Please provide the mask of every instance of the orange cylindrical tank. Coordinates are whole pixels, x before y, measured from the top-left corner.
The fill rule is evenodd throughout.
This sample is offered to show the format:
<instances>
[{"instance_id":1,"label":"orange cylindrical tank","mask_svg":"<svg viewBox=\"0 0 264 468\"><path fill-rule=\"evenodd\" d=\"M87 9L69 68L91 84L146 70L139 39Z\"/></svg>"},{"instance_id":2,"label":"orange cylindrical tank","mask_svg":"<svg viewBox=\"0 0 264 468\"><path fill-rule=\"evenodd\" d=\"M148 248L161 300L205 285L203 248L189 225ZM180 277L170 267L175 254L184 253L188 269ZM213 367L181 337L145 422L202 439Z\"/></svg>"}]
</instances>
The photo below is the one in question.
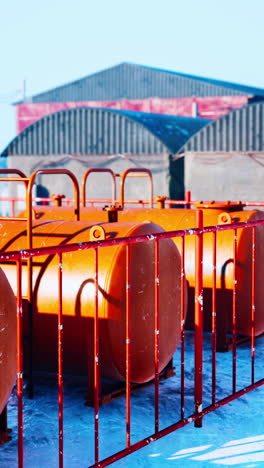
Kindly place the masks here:
<instances>
[{"instance_id":1,"label":"orange cylindrical tank","mask_svg":"<svg viewBox=\"0 0 264 468\"><path fill-rule=\"evenodd\" d=\"M94 250L63 253L63 286L64 342L64 369L70 371L83 372L87 370L87 355L92 342L95 295L95 255ZM103 375L125 380L125 324L126 302L126 246L113 246L100 248L98 252L99 272L98 280L99 288L98 298L99 304L100 345L101 361L100 367ZM131 244L131 381L139 383L148 381L154 377L154 316L155 304L154 283L155 249L154 242ZM43 368L47 366L56 368L58 289L58 257L51 256L35 257L33 264L34 317L33 325L34 353L35 365ZM167 365L176 349L180 336L180 254L171 239L161 239L160 245L160 371ZM33 224L33 247L39 247L71 243L79 243L91 240L90 231L94 231L94 239L97 239L96 231L103 230L107 239L163 232L162 228L152 223L102 223L96 227L94 222L58 221L49 221L35 220ZM1 221L0 232L0 247L2 251L7 251L26 248L26 228L25 221ZM10 264L2 266L12 286L16 292L15 266ZM26 281L23 281L23 295L26 295ZM26 266L22 274L26 275Z\"/></svg>"},{"instance_id":2,"label":"orange cylindrical tank","mask_svg":"<svg viewBox=\"0 0 264 468\"><path fill-rule=\"evenodd\" d=\"M237 333L243 335L251 335L251 264L252 254L250 229L238 229L237 236ZM217 308L220 314L226 314L227 309L229 309L227 320L231 331L233 276L233 230L228 230L217 233ZM151 222L159 224L165 231L184 229L193 229L196 225L196 215L194 209L176 209L126 208L118 212L118 221ZM236 222L247 222L255 220L264 219L264 212L256 210L242 210L243 206L240 202L234 203L227 202L219 204L212 202L207 205L201 203L198 207L204 209L204 225L208 226ZM257 260L256 265L256 305L255 334L258 335L264 332L264 307L262 299L262 286L261 279L263 274L264 262L262 244L264 237L264 226L257 226L256 231L257 240L256 247ZM205 298L211 295L212 281L212 234L206 234L204 238L203 284L205 289ZM190 288L194 287L195 263L195 236L186 236L186 255L185 270ZM57 208L51 207L37 207L36 216L42 218L53 218L60 217L68 219L73 218L73 209L68 207ZM106 221L108 215L106 211L98 208L81 207L80 216L82 220L96 219L98 221ZM204 303L205 318L211 316L211 303L209 301ZM175 238L175 242L180 250L181 242L180 238Z\"/></svg>"},{"instance_id":3,"label":"orange cylindrical tank","mask_svg":"<svg viewBox=\"0 0 264 468\"><path fill-rule=\"evenodd\" d=\"M237 334L250 336L252 327L251 314L251 286L252 252L251 242L252 236L251 230L246 228L237 230ZM217 312L224 315L227 311L222 309L229 309L227 329L231 330L232 316L233 262L233 242L234 233L231 229L217 233L217 255L216 262ZM166 230L190 229L196 227L196 210L187 209L141 210L131 210L126 209L118 216L121 221L135 220L133 222L146 221L156 222ZM230 211L230 205L204 209L204 226L210 226L235 222L246 222L264 219L264 213L258 210L244 211ZM257 259L256 268L256 287L255 334L258 335L264 332L264 307L262 297L262 279L264 272L264 259L262 245L264 237L264 226L257 226L256 231L256 255ZM212 287L213 259L212 254L212 234L205 234L204 238L203 257L203 285L205 289L205 300ZM187 236L185 240L185 270L187 279L191 288L195 286L195 236ZM204 303L205 323L211 316L211 303L208 301ZM180 250L181 242L180 238L174 239Z\"/></svg>"},{"instance_id":4,"label":"orange cylindrical tank","mask_svg":"<svg viewBox=\"0 0 264 468\"><path fill-rule=\"evenodd\" d=\"M15 382L16 374L16 301L15 296L3 271L0 268L0 348L0 415L4 408L10 395L13 386Z\"/></svg>"}]
</instances>

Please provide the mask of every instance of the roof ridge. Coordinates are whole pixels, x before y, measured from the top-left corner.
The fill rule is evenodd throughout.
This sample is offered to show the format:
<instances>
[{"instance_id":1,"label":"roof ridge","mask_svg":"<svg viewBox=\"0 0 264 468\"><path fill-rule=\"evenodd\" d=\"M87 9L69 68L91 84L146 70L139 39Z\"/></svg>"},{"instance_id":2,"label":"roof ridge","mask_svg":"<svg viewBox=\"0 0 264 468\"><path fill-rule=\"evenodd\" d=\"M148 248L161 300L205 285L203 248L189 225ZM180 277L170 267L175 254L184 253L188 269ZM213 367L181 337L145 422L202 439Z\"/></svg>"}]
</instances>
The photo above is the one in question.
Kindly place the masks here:
<instances>
[{"instance_id":1,"label":"roof ridge","mask_svg":"<svg viewBox=\"0 0 264 468\"><path fill-rule=\"evenodd\" d=\"M213 84L218 83L222 85L229 85L243 88L247 89L254 89L262 91L264 94L264 88L238 83L231 81L222 80L214 78L201 76L197 75L180 72L171 70L163 69L162 68L145 65L135 63L131 62L124 62L124 64L130 65L157 71L180 76L188 79L194 79L199 81L206 82Z\"/></svg>"},{"instance_id":2,"label":"roof ridge","mask_svg":"<svg viewBox=\"0 0 264 468\"><path fill-rule=\"evenodd\" d=\"M120 63L84 76L83 77L48 89L42 92L32 95L31 99L37 98L50 92L55 92L58 90L68 86L82 81L94 76L122 66L136 67L140 67L142 69L150 70L168 74L199 82L200 83L205 83L212 86L220 87L234 90L246 94L260 96L264 96L264 88L262 88L236 83L229 81L220 80L196 75L173 71L151 66L133 63L134 62L120 62ZM19 104L24 102L21 99L13 104Z\"/></svg>"}]
</instances>

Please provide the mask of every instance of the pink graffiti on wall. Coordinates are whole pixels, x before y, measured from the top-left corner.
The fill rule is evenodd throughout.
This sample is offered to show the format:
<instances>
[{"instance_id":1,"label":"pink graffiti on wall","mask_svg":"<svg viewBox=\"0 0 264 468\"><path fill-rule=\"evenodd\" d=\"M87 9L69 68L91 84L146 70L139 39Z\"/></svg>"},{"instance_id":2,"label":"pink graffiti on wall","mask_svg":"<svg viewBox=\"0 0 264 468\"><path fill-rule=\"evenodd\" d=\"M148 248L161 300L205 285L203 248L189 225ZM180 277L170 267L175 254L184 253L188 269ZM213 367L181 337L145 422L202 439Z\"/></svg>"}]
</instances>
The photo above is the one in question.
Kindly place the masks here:
<instances>
[{"instance_id":1,"label":"pink graffiti on wall","mask_svg":"<svg viewBox=\"0 0 264 468\"><path fill-rule=\"evenodd\" d=\"M228 112L234 109L239 108L247 104L249 96L222 96L218 97L199 97L177 98L163 98L155 97L144 99L136 99L130 100L124 99L113 101L90 101L68 102L32 103L16 104L16 121L17 135L27 127L43 117L49 114L66 109L81 107L89 107L100 108L119 109L182 116L209 118L213 119L218 118L224 115Z\"/></svg>"}]
</instances>

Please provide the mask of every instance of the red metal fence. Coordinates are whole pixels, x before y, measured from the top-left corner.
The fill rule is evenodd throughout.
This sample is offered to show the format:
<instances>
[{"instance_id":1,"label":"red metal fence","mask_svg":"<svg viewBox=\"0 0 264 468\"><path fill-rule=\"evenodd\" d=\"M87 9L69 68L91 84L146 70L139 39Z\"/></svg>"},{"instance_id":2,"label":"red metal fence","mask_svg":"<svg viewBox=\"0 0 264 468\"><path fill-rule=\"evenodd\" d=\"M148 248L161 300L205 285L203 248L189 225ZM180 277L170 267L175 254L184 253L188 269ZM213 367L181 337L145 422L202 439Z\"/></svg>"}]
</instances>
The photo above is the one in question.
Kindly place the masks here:
<instances>
[{"instance_id":1,"label":"red metal fence","mask_svg":"<svg viewBox=\"0 0 264 468\"><path fill-rule=\"evenodd\" d=\"M19 211L22 211L26 207L25 197L0 197L0 208L2 203L6 203L6 211L8 216L13 217L17 216ZM157 206L157 208L161 202L166 207L176 206L175 205L189 208L202 202L199 200L192 200L190 191L186 191L185 196L185 200L174 200L166 199L166 197L155 197L152 204ZM45 205L49 204L59 206L73 206L75 201L73 198L68 198L61 195L48 197L32 197L33 204ZM120 200L112 197L111 199L107 198L85 198L85 203L81 206L102 206L114 204L119 205ZM150 200L144 199L125 199L123 202L125 206L132 205L136 205L143 208L150 205ZM246 207L264 207L264 201L242 201L241 203ZM211 204L212 209L213 207L212 202L208 200L209 201L203 201L204 204ZM226 201L222 201L223 204L226 204ZM238 203L236 202L230 201L230 203ZM222 202L217 201L218 204Z\"/></svg>"},{"instance_id":2,"label":"red metal fence","mask_svg":"<svg viewBox=\"0 0 264 468\"><path fill-rule=\"evenodd\" d=\"M22 267L29 258L34 262L41 256L56 256L58 263L57 273L58 295L57 327L58 371L58 467L63 468L65 447L64 432L64 383L63 360L63 324L64 320L63 307L63 253L90 250L94 251L94 318L93 369L94 373L93 392L94 411L93 420L94 460L89 466L106 466L192 422L197 427L201 427L204 416L231 401L264 384L263 365L259 367L256 380L256 351L255 314L256 282L261 280L257 276L256 264L258 260L256 251L256 229L264 224L264 220L245 223L235 223L203 228L201 211L198 211L197 228L192 229L108 240L4 253L0 254L0 265L15 261L17 274L17 391L18 415L17 423L18 435L18 467L22 468L26 462L24 454L24 443L27 438L27 432L24 428L23 351ZM100 448L104 442L100 438L100 390L99 377L101 364L99 351L98 276L98 259L102 249L118 245L126 245L126 326L125 349L126 371L125 394L125 417L123 423L125 438L124 446L105 458L100 456ZM155 274L153 279L155 286L155 325L153 330L155 363L155 378L153 383L154 395L153 405L154 411L153 428L147 436L132 443L131 426L132 417L131 410L132 386L130 381L131 359L131 332L130 327L131 313L130 268L130 251L132 244L143 243L155 243ZM173 421L161 425L159 412L161 395L159 373L159 325L161 317L159 298L160 283L159 278L159 246L163 239L181 237L181 338L179 348L179 374L175 383L175 394L172 401L178 412ZM217 308L217 285L216 281L217 241L218 231L233 231L233 275L232 308L228 313L232 315L231 352L226 354L231 366L231 375L230 390L227 395L219 397L217 393L217 385L221 385L226 377L222 375L217 356L217 316L220 312ZM237 234L240 229L251 230L252 270L251 281L248 287L251 292L251 306L248 312L251 322L251 333L249 339L249 372L247 385L239 384L237 377L238 350L237 329ZM185 355L187 347L184 320L185 296L184 292L185 270L185 243L187 236L195 236L195 296L193 356L193 409L186 415L186 365ZM209 335L203 331L203 240L205 235L210 235L212 244L212 295L211 328ZM210 389L210 397L206 396L204 403L205 382L203 376L205 339L209 350L211 372ZM55 462L47 460L47 465Z\"/></svg>"}]
</instances>

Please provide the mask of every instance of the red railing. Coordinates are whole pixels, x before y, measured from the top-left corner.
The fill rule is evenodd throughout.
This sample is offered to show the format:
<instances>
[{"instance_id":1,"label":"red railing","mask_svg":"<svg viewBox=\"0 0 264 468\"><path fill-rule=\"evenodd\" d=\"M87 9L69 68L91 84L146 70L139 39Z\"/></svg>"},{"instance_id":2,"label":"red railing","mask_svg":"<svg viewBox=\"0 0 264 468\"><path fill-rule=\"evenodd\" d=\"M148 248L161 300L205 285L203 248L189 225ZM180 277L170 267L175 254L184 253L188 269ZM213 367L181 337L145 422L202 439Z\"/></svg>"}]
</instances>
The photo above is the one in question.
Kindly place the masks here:
<instances>
[{"instance_id":1,"label":"red railing","mask_svg":"<svg viewBox=\"0 0 264 468\"><path fill-rule=\"evenodd\" d=\"M27 432L24 427L23 404L23 345L22 328L23 320L22 297L22 274L23 262L43 256L58 256L58 312L57 316L58 356L58 455L59 467L63 468L65 444L64 433L64 408L63 341L63 253L90 250L94 250L94 305L94 341L93 362L94 382L93 380L94 422L91 437L94 437L94 459L88 466L101 467L106 466L192 422L198 427L202 426L203 417L209 413L254 389L264 384L262 360L258 371L259 379L255 380L256 357L255 328L255 313L256 281L263 281L256 277L256 229L264 224L264 220L227 225L203 227L202 220L202 213L199 209L197 217L197 228L170 232L164 232L133 237L82 243L1 253L0 262L3 268L6 263L16 263L17 281L17 389L18 415L17 429L18 453L18 467L22 468L27 461L24 452L24 441L27 437ZM126 293L126 321L125 354L126 367L125 400L126 411L123 423L126 442L122 448L105 457L100 456L100 447L106 442L100 438L100 391L99 372L100 368L98 295L99 287L98 283L99 267L98 257L102 248L126 245L126 266L125 271ZM155 285L155 321L153 330L155 363L154 396L154 418L153 431L133 444L131 440L131 397L132 386L130 381L131 361L131 300L130 279L131 245L143 242L153 242L155 246L155 271L153 280ZM175 402L173 410L179 405L179 419L175 416L174 421L167 423L161 430L160 425L160 412L159 349L159 332L160 312L159 299L160 289L159 250L161 240L169 238L181 238L181 318L180 375L175 384ZM233 230L233 296L231 341L232 345L232 353L227 353L232 369L232 381L229 394L217 399L216 384L221 385L226 377L217 372L216 338L217 333L216 320L217 311L216 300L217 287L216 282L217 232ZM237 233L238 229L250 229L252 233L252 276L250 288L251 292L251 307L249 311L252 325L249 342L250 356L250 384L237 389L237 309L236 305ZM196 236L195 249L195 303L194 326L194 376L193 409L186 416L186 365L185 354L188 347L186 343L186 332L183 321L185 302L184 288L185 241L187 236ZM212 233L212 328L210 333L211 375L211 398L203 409L203 392L204 388L203 375L204 336L203 329L203 235ZM178 404L177 394L180 390L180 404ZM47 465L55 462L46 460Z\"/></svg>"},{"instance_id":2,"label":"red railing","mask_svg":"<svg viewBox=\"0 0 264 468\"><path fill-rule=\"evenodd\" d=\"M26 206L25 197L0 197L0 203L3 202L8 204L10 208L7 209L8 216L13 217L18 214L18 204L24 204L24 208ZM85 203L86 206L91 206L100 205L102 206L114 204L118 204L119 200L115 200L113 203L113 199L103 198L86 198ZM54 205L54 197L32 197L33 206L36 204L42 204L44 205L49 204ZM130 199L124 201L125 205L129 204L133 205L137 205L141 207L145 207L149 204L149 200L142 200ZM74 202L74 199L65 197L63 197L61 201L61 206L73 206ZM185 205L187 202L180 200L177 204ZM175 204L175 201L171 203L171 204ZM20 207L20 211L24 210Z\"/></svg>"},{"instance_id":3,"label":"red railing","mask_svg":"<svg viewBox=\"0 0 264 468\"><path fill-rule=\"evenodd\" d=\"M90 168L84 174L82 180L82 206L107 205L105 204L117 205L122 208L129 205L138 205L143 208L148 205L151 209L155 205L161 207L182 206L188 208L192 206L196 206L202 203L212 208L216 205L222 204L226 205L227 201L217 202L210 200L208 201L192 200L190 190L185 191L185 200L171 200L161 194L153 199L153 177L151 171L145 168L129 168L121 174L114 173L110 168ZM78 182L75 176L71 171L64 169L39 169L32 174L28 179L24 173L17 169L1 169L0 174L5 175L15 174L17 177L1 177L1 181L9 181L24 182L25 186L30 179L31 190L27 192L30 193L30 202L44 204L51 203L57 206L65 205L69 207L73 205L78 218L80 206L80 200ZM32 197L32 193L33 185L38 174L66 174L71 178L74 190L74 198L67 198L63 195L53 195L50 197ZM87 179L93 173L103 174L107 173L111 175L112 191L112 198L90 198L86 198L86 191ZM126 180L131 177L147 178L149 183L149 200L139 199L135 199L129 200L124 198ZM17 204L20 202L26 202L25 198L21 197L0 197L0 203L2 202L10 204L6 214L14 218L17 214ZM228 201L230 204L235 204L243 206L260 207L264 207L264 202L249 201L237 202ZM116 180L120 177L119 190L119 200L116 196Z\"/></svg>"},{"instance_id":4,"label":"red railing","mask_svg":"<svg viewBox=\"0 0 264 468\"><path fill-rule=\"evenodd\" d=\"M128 177L143 177L148 178L149 182L149 207L152 208L153 206L153 179L151 171L147 169L143 168L130 168L126 170L121 174L120 183L120 196L119 203L121 208L123 208L125 203L124 199L125 183Z\"/></svg>"},{"instance_id":5,"label":"red railing","mask_svg":"<svg viewBox=\"0 0 264 468\"><path fill-rule=\"evenodd\" d=\"M82 198L82 206L85 207L87 199L86 198L86 186L88 177L93 173L98 173L103 174L101 173L106 173L110 174L112 183L112 198L111 203L115 205L116 199L116 175L111 169L107 168L91 168L87 170L83 176L82 181L82 189L81 191L82 195L81 200Z\"/></svg>"},{"instance_id":6,"label":"red railing","mask_svg":"<svg viewBox=\"0 0 264 468\"><path fill-rule=\"evenodd\" d=\"M13 217L17 215L18 213L17 205L24 203L24 207L26 204L24 197L0 197L0 202L8 203L10 208L8 208L8 216ZM188 195L189 192L186 192L185 196L185 200L175 200L165 199L164 202L165 207L170 207L175 205L184 207L189 208L198 204L202 202L199 200L191 200ZM90 206L92 207L96 205L102 206L114 204L119 204L119 200L111 198L85 198L85 206ZM124 199L124 206L131 205L135 205L139 206L143 208L148 206L150 203L150 201L145 199L140 200L138 199ZM36 204L50 204L54 205L54 197L32 197L33 207L35 203ZM247 207L264 207L264 202L248 201L243 201L242 204ZM61 205L68 206L74 206L74 199L72 198L63 197L61 201ZM202 201L205 205L210 203L210 201ZM153 204L158 203L154 198ZM223 205L227 201L222 201ZM235 202L229 202L232 203L237 203ZM22 209L20 207L20 212ZM213 205L210 206L213 208Z\"/></svg>"}]
</instances>

